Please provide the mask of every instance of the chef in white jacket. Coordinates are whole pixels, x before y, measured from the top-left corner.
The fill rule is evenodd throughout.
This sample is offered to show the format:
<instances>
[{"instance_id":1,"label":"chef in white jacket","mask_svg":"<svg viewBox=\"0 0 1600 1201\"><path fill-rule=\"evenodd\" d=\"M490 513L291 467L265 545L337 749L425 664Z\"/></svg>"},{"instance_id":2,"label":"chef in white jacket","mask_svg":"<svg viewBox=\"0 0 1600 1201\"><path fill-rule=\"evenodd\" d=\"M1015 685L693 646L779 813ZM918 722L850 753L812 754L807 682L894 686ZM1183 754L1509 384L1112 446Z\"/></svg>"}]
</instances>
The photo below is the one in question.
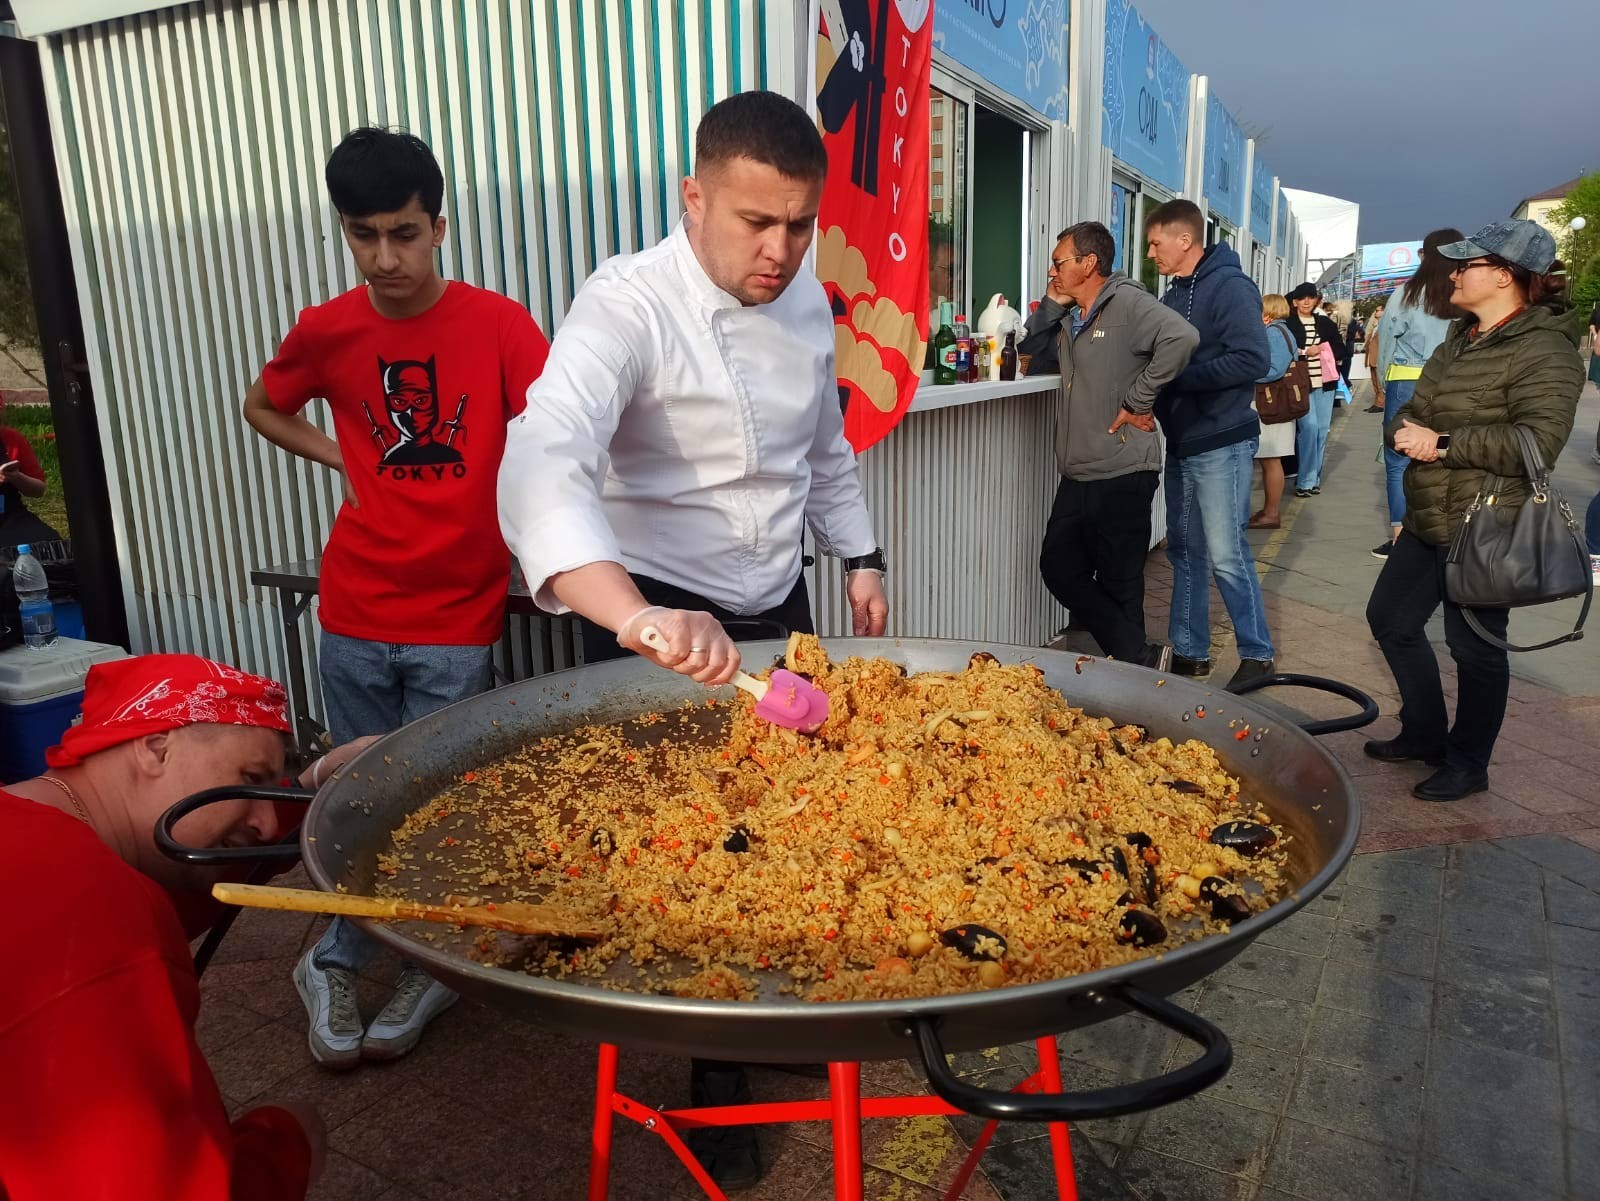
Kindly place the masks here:
<instances>
[{"instance_id":1,"label":"chef in white jacket","mask_svg":"<svg viewBox=\"0 0 1600 1201\"><path fill-rule=\"evenodd\" d=\"M527 409L510 424L498 488L501 528L539 605L551 612L576 611L583 619L587 663L635 652L708 685L729 681L741 659L722 622L757 616L804 633L814 628L802 570L802 531L808 524L821 551L845 560L855 634L879 635L886 625L885 569L844 432L834 368L834 321L822 286L803 263L812 238L827 162L820 136L804 109L772 92L750 92L722 101L704 116L696 136L696 176L683 181L686 220L657 247L604 263L583 285L555 338L544 371L529 390ZM748 1127L694 1131L690 1146L724 1189L751 1184L762 1174L758 1146ZM744 1071L734 1064L696 1060L691 1092L696 1105L734 1104L750 1099ZM667 651L648 649L639 636L650 625L666 636Z\"/></svg>"},{"instance_id":2,"label":"chef in white jacket","mask_svg":"<svg viewBox=\"0 0 1600 1201\"><path fill-rule=\"evenodd\" d=\"M881 635L886 623L885 568L844 431L834 370L834 321L823 287L803 262L812 239L827 163L820 135L802 108L774 92L748 92L726 99L707 112L696 133L696 175L682 181L686 219L649 251L608 260L582 286L554 340L546 367L510 428L499 479L500 524L540 607L554 613L574 611L584 619L587 662L633 651L706 684L726 683L739 666L739 655L722 622L761 617L797 632L814 629L802 569L802 532L809 524L820 552L844 559L856 635ZM639 634L652 625L667 638L665 652L645 647Z\"/></svg>"}]
</instances>

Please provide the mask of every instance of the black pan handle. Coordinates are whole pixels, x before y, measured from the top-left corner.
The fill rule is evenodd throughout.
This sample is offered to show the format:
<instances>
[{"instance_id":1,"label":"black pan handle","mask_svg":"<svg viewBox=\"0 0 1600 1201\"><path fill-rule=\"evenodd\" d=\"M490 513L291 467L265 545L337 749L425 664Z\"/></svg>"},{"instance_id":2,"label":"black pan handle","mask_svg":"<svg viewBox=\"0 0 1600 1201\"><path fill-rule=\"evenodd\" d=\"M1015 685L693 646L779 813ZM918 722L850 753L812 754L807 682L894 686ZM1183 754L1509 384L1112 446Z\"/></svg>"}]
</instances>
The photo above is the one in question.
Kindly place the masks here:
<instances>
[{"instance_id":1,"label":"black pan handle","mask_svg":"<svg viewBox=\"0 0 1600 1201\"><path fill-rule=\"evenodd\" d=\"M1203 1047L1203 1054L1193 1062L1151 1079L1084 1092L1037 1095L984 1089L963 1082L949 1068L937 1031L937 1019L914 1019L911 1025L930 1086L941 1099L961 1110L986 1119L1060 1122L1108 1118L1152 1109L1190 1097L1220 1080L1232 1064L1232 1047L1223 1031L1208 1021L1159 996L1125 983L1108 988L1105 993Z\"/></svg>"},{"instance_id":2,"label":"black pan handle","mask_svg":"<svg viewBox=\"0 0 1600 1201\"><path fill-rule=\"evenodd\" d=\"M173 829L177 822L190 813L209 804L238 799L301 803L310 803L317 793L311 789L239 785L209 789L190 796L171 806L160 818L155 829L155 843L162 853L175 860L202 866L296 860L301 856L298 840L294 839L269 846L229 848L212 847L198 848L179 843L173 836Z\"/></svg>"},{"instance_id":3,"label":"black pan handle","mask_svg":"<svg viewBox=\"0 0 1600 1201\"><path fill-rule=\"evenodd\" d=\"M1299 687L1330 693L1345 698L1360 706L1360 712L1344 717L1306 721L1298 724L1306 733L1316 736L1365 728L1380 717L1379 705L1369 696L1354 686L1339 681L1316 676L1294 673L1279 673L1246 682L1233 691L1238 696L1270 687L1286 686Z\"/></svg>"}]
</instances>

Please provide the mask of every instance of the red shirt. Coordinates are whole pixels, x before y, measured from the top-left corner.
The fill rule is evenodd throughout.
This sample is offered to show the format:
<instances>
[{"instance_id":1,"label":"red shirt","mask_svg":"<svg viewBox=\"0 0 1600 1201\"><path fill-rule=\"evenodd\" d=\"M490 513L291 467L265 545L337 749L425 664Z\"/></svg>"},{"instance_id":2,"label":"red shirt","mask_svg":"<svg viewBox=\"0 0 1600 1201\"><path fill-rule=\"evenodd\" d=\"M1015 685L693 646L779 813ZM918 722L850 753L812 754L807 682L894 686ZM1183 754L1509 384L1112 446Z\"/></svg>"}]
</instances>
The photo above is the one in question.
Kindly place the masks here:
<instances>
[{"instance_id":1,"label":"red shirt","mask_svg":"<svg viewBox=\"0 0 1600 1201\"><path fill-rule=\"evenodd\" d=\"M283 413L297 413L314 397L326 398L357 505L342 505L323 554L320 584L320 618L324 628L341 635L375 641L421 645L489 645L500 637L511 559L498 527L496 487L507 422L524 408L527 389L542 371L549 344L527 310L509 298L459 282L449 282L441 299L422 315L398 321L375 312L364 285L302 313L261 376L270 402Z\"/></svg>"},{"instance_id":2,"label":"red shirt","mask_svg":"<svg viewBox=\"0 0 1600 1201\"><path fill-rule=\"evenodd\" d=\"M15 461L20 472L34 479L45 479L44 472L28 439L18 431L9 427L0 426L0 465ZM25 499L13 483L8 482L0 486L0 521L10 515L26 511Z\"/></svg>"},{"instance_id":3,"label":"red shirt","mask_svg":"<svg viewBox=\"0 0 1600 1201\"><path fill-rule=\"evenodd\" d=\"M44 472L28 439L14 428L0 426L0 464L16 461L19 471L35 479L45 479Z\"/></svg>"},{"instance_id":4,"label":"red shirt","mask_svg":"<svg viewBox=\"0 0 1600 1201\"><path fill-rule=\"evenodd\" d=\"M0 911L12 915L0 928L0 1086L0 1198L9 1201L124 1201L133 1197L172 1201L301 1201L309 1187L310 1147L296 1119L279 1108L254 1109L230 1125L218 1089L193 1035L200 995L184 933L165 891L112 853L83 822L40 803L0 791Z\"/></svg>"}]
</instances>

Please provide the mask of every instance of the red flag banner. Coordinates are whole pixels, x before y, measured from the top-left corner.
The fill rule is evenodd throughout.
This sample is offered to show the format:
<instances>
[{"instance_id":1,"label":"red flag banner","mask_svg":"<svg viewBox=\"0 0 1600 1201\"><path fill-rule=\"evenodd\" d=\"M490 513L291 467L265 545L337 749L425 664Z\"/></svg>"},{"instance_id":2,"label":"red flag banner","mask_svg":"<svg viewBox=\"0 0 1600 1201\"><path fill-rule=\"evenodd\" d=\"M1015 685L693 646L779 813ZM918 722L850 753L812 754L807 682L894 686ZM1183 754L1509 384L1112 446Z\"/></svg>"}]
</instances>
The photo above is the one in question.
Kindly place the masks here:
<instances>
[{"instance_id":1,"label":"red flag banner","mask_svg":"<svg viewBox=\"0 0 1600 1201\"><path fill-rule=\"evenodd\" d=\"M828 294L836 322L836 369L847 437L858 454L884 438L905 415L918 387L928 335L929 93L932 52L932 0L821 0L817 36L817 110L830 163L819 212L817 273Z\"/></svg>"}]
</instances>

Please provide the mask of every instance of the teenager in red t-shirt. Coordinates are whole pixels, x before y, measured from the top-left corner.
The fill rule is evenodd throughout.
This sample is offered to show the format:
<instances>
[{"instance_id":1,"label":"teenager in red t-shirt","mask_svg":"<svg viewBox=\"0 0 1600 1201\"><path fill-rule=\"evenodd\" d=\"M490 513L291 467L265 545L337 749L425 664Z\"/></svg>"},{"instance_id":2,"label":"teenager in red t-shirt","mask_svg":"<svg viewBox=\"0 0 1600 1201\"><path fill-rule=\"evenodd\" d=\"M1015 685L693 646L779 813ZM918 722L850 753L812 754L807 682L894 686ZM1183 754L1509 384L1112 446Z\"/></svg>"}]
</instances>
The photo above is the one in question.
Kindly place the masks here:
<instances>
[{"instance_id":1,"label":"teenager in red t-shirt","mask_svg":"<svg viewBox=\"0 0 1600 1201\"><path fill-rule=\"evenodd\" d=\"M190 655L154 655L94 666L85 685L84 717L47 756L51 771L0 793L0 911L34 920L8 920L0 930L0 1197L13 1201L119 1201L131 1197L174 1201L299 1201L318 1172L323 1143L322 1124L310 1107L261 1105L231 1121L193 1032L201 1000L187 942L205 926L187 928L180 915L201 913L218 873L168 860L154 847L153 826L171 804L205 788L280 780L288 728L284 690L274 682ZM280 837L280 817L271 802L237 801L205 807L181 821L174 832L188 846L265 845ZM324 778L365 744L338 749L315 767Z\"/></svg>"},{"instance_id":2,"label":"teenager in red t-shirt","mask_svg":"<svg viewBox=\"0 0 1600 1201\"><path fill-rule=\"evenodd\" d=\"M47 488L44 472L28 439L15 429L0 424L0 547L61 539L61 534L28 510L24 498L38 499L45 495Z\"/></svg>"},{"instance_id":3,"label":"teenager in red t-shirt","mask_svg":"<svg viewBox=\"0 0 1600 1201\"><path fill-rule=\"evenodd\" d=\"M270 442L342 473L346 493L321 561L319 675L333 741L385 733L491 686L490 649L501 633L511 560L497 524L496 484L508 420L524 408L526 392L543 368L549 344L525 308L506 297L439 276L435 253L445 237L440 167L426 144L408 134L364 127L347 135L327 161L326 184L363 285L303 312L245 398L245 417ZM295 969L296 983L311 1019L310 1046L321 1064L337 1068L404 1055L429 1021L457 998L408 963L389 1003L369 1026L361 1023L353 982L374 944L350 923L337 919ZM325 399L336 431L331 439L300 414L313 398Z\"/></svg>"}]
</instances>

